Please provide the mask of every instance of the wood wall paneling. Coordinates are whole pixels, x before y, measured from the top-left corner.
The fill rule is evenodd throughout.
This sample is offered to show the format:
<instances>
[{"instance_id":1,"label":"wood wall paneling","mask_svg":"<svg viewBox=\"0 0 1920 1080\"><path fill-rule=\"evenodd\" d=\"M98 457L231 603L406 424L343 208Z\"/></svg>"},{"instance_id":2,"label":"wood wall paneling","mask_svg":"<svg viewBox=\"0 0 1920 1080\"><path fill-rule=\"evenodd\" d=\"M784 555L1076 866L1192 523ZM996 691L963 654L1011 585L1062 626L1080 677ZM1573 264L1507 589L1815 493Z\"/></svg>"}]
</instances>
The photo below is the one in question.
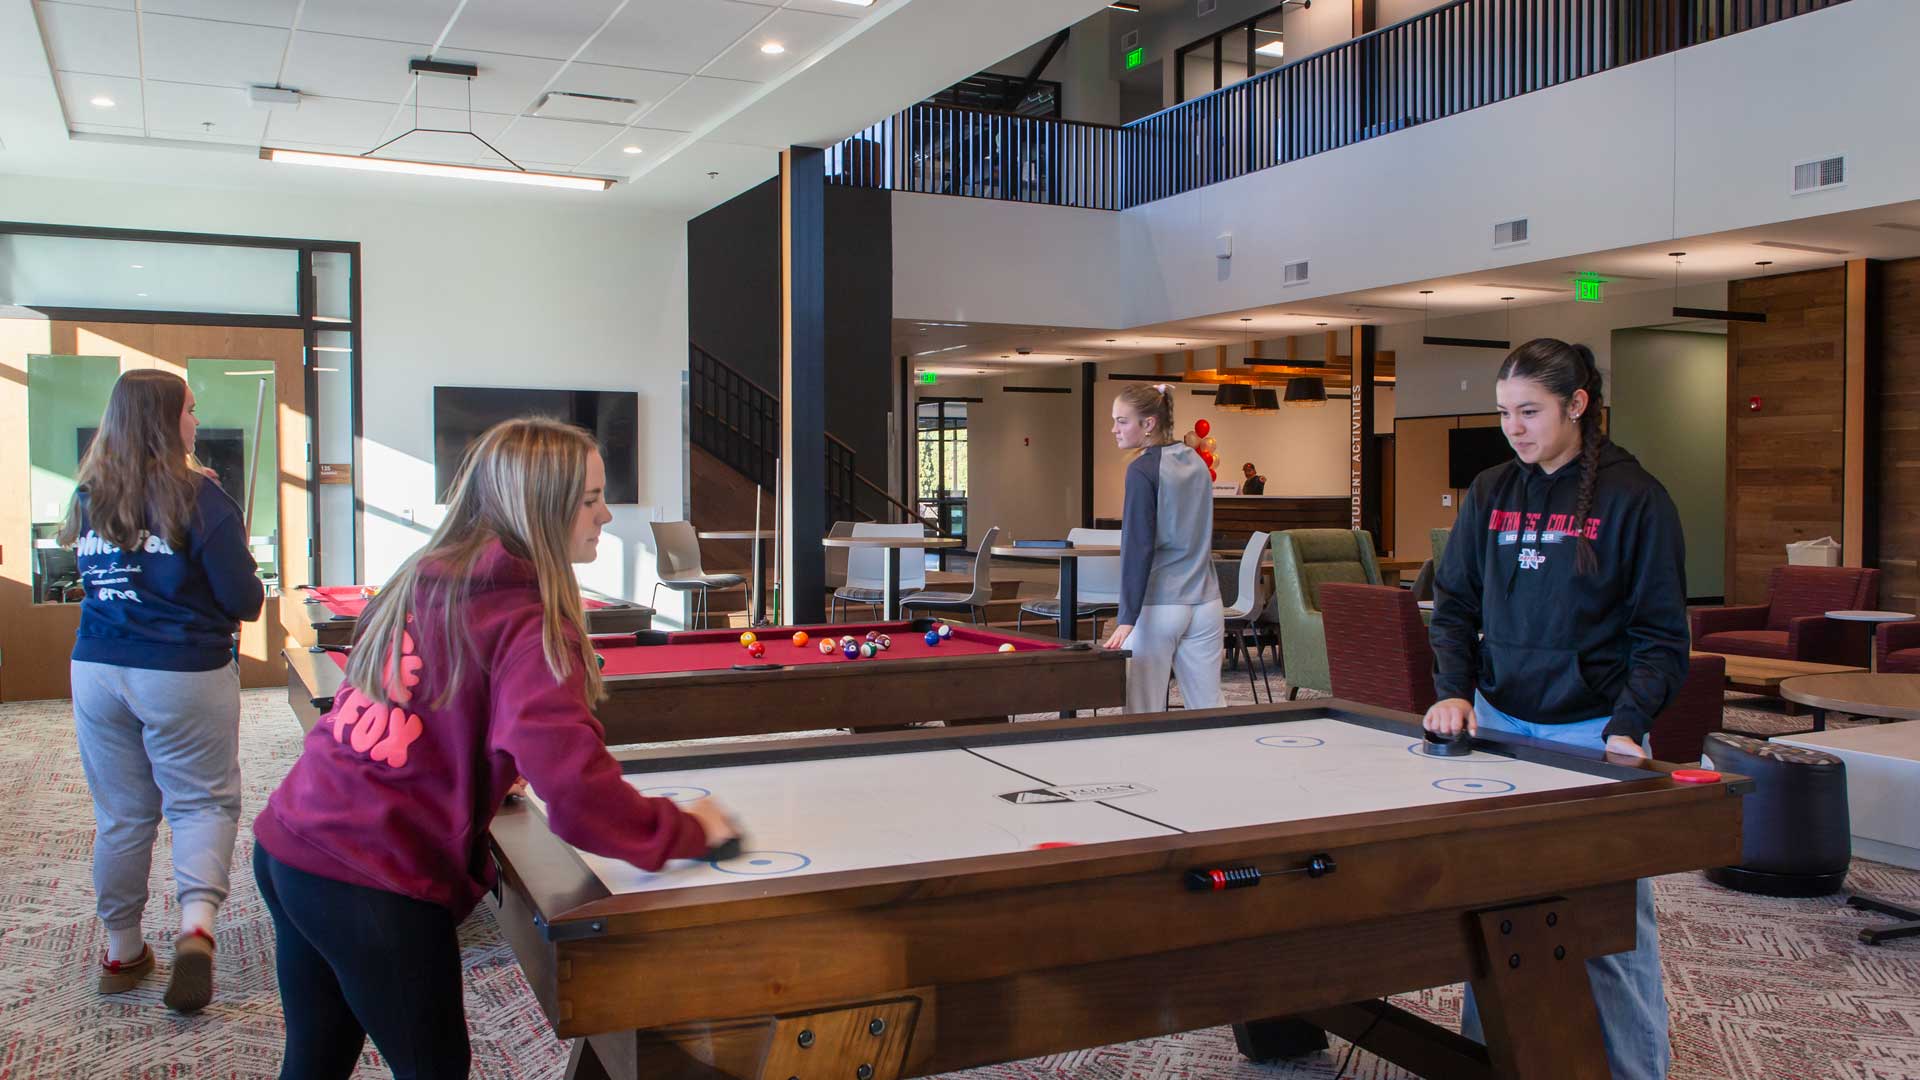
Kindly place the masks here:
<instances>
[{"instance_id":1,"label":"wood wall paneling","mask_svg":"<svg viewBox=\"0 0 1920 1080\"><path fill-rule=\"evenodd\" d=\"M1495 413L1462 415L1396 418L1394 427L1395 481L1394 487L1395 525L1394 555L1404 559L1431 557L1430 529L1452 528L1464 490L1448 488L1448 431L1456 427L1496 427L1500 421ZM1442 497L1451 494L1453 506L1442 506Z\"/></svg>"},{"instance_id":2,"label":"wood wall paneling","mask_svg":"<svg viewBox=\"0 0 1920 1080\"><path fill-rule=\"evenodd\" d=\"M1920 258L1880 264L1877 268L1873 328L1877 349L1876 392L1868 407L1877 449L1878 476L1871 488L1877 507L1878 566L1882 569L1880 605L1889 609L1920 612Z\"/></svg>"},{"instance_id":3,"label":"wood wall paneling","mask_svg":"<svg viewBox=\"0 0 1920 1080\"><path fill-rule=\"evenodd\" d=\"M1764 602L1768 573L1784 562L1786 543L1843 534L1846 385L1846 270L1837 267L1729 283L1729 308L1768 313L1767 323L1729 323L1728 462L1726 547L1726 591L1729 604ZM1759 409L1747 407L1757 397Z\"/></svg>"}]
</instances>

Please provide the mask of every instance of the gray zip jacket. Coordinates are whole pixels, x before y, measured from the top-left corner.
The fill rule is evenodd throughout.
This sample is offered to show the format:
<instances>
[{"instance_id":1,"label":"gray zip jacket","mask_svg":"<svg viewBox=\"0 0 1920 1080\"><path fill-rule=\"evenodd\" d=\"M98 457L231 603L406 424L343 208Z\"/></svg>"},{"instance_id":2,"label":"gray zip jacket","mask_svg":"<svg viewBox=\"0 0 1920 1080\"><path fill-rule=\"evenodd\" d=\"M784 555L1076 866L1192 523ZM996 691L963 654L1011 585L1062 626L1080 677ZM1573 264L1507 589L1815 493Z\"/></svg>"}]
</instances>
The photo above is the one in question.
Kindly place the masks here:
<instances>
[{"instance_id":1,"label":"gray zip jacket","mask_svg":"<svg viewBox=\"0 0 1920 1080\"><path fill-rule=\"evenodd\" d=\"M1143 605L1199 604L1219 599L1219 587L1211 562L1213 498L1208 468L1194 450L1180 443L1146 447L1126 469L1122 527L1119 623L1135 626Z\"/></svg>"}]
</instances>

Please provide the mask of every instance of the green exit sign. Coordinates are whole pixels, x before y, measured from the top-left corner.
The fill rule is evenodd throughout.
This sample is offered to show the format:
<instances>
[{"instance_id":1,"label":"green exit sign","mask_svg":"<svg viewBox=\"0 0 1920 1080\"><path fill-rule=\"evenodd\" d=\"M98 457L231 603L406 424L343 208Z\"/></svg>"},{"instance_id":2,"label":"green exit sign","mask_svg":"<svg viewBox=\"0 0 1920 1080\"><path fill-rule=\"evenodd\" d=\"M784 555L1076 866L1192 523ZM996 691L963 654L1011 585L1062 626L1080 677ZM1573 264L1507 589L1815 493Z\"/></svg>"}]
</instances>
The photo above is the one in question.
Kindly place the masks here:
<instances>
[{"instance_id":1,"label":"green exit sign","mask_svg":"<svg viewBox=\"0 0 1920 1080\"><path fill-rule=\"evenodd\" d=\"M1144 62L1144 47L1136 47L1127 51L1125 55L1125 70L1132 70L1141 67Z\"/></svg>"},{"instance_id":2,"label":"green exit sign","mask_svg":"<svg viewBox=\"0 0 1920 1080\"><path fill-rule=\"evenodd\" d=\"M1578 302L1599 303L1603 302L1602 287L1605 279L1596 277L1584 277L1575 279L1575 297Z\"/></svg>"},{"instance_id":3,"label":"green exit sign","mask_svg":"<svg viewBox=\"0 0 1920 1080\"><path fill-rule=\"evenodd\" d=\"M932 385L937 383L937 374L932 371L925 371L920 374L920 382L924 385Z\"/></svg>"}]
</instances>

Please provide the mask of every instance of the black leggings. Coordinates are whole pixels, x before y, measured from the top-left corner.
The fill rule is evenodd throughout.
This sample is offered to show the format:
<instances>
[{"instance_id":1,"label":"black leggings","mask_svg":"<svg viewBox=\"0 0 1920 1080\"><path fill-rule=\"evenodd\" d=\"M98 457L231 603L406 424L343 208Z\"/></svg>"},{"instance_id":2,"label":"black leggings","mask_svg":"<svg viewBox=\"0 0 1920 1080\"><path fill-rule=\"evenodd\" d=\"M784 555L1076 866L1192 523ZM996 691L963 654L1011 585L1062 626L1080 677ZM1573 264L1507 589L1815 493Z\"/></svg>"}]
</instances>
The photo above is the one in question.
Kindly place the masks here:
<instances>
[{"instance_id":1,"label":"black leggings","mask_svg":"<svg viewBox=\"0 0 1920 1080\"><path fill-rule=\"evenodd\" d=\"M285 1019L286 1047L279 1080L343 1080L353 1073L366 1038L370 1036L396 1080L466 1080L470 1061L456 920L446 908L386 891L352 885L305 873L278 861L256 843L253 864L257 884L271 914L277 938L276 971Z\"/></svg>"}]
</instances>

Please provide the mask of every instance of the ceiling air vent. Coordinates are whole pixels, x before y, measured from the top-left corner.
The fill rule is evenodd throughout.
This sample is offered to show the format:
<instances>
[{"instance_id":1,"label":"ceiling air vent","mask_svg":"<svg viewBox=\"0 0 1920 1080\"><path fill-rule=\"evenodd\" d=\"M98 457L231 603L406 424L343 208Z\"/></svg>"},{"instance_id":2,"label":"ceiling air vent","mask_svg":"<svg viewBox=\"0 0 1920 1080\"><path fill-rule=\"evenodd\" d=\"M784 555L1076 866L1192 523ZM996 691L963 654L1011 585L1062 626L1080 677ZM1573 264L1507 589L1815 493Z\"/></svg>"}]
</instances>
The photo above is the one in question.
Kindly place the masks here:
<instances>
[{"instance_id":1,"label":"ceiling air vent","mask_svg":"<svg viewBox=\"0 0 1920 1080\"><path fill-rule=\"evenodd\" d=\"M1124 50L1130 50L1140 45L1140 31L1136 29L1123 34L1121 41L1121 48Z\"/></svg>"},{"instance_id":2,"label":"ceiling air vent","mask_svg":"<svg viewBox=\"0 0 1920 1080\"><path fill-rule=\"evenodd\" d=\"M1499 223L1494 226L1494 248L1501 248L1526 243L1529 235L1529 219L1521 218Z\"/></svg>"},{"instance_id":3,"label":"ceiling air vent","mask_svg":"<svg viewBox=\"0 0 1920 1080\"><path fill-rule=\"evenodd\" d=\"M1309 261L1301 261L1284 264L1283 271L1283 284L1288 286L1304 284L1309 281Z\"/></svg>"},{"instance_id":4,"label":"ceiling air vent","mask_svg":"<svg viewBox=\"0 0 1920 1080\"><path fill-rule=\"evenodd\" d=\"M1792 190L1794 195L1841 186L1845 183L1845 160L1842 155L1823 159L1794 164Z\"/></svg>"}]
</instances>

